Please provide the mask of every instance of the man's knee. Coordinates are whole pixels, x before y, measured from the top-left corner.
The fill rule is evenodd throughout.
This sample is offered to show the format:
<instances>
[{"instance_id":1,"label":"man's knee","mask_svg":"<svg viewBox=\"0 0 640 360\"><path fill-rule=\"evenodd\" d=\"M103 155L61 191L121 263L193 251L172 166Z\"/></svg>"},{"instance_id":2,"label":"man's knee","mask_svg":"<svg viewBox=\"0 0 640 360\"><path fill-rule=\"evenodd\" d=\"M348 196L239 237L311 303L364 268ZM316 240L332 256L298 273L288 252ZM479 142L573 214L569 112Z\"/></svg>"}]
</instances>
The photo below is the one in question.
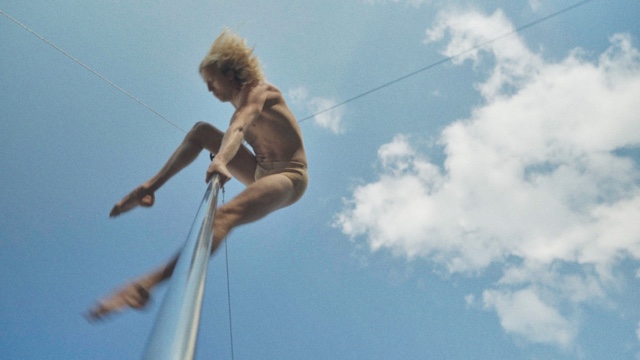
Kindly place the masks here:
<instances>
[{"instance_id":1,"label":"man's knee","mask_svg":"<svg viewBox=\"0 0 640 360\"><path fill-rule=\"evenodd\" d=\"M217 135L221 138L224 134L220 131L210 124L202 121L197 121L193 126L187 134L186 137L199 143L201 143L206 139L211 137Z\"/></svg>"},{"instance_id":2,"label":"man's knee","mask_svg":"<svg viewBox=\"0 0 640 360\"><path fill-rule=\"evenodd\" d=\"M197 121L190 130L189 133L190 134L198 135L207 132L211 131L213 128L213 126L207 123L202 121Z\"/></svg>"}]
</instances>

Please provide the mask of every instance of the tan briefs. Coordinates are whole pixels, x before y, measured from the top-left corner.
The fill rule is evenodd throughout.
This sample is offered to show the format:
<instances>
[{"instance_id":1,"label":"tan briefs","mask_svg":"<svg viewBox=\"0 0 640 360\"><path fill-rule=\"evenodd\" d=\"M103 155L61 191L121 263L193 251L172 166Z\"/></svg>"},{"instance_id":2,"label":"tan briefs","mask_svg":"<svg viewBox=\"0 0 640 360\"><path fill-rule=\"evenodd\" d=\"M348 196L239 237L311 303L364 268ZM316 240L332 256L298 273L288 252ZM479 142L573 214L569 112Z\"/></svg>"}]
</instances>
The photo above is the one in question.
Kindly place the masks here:
<instances>
[{"instance_id":1,"label":"tan briefs","mask_svg":"<svg viewBox=\"0 0 640 360\"><path fill-rule=\"evenodd\" d=\"M284 175L292 181L294 188L295 194L290 203L293 203L299 200L302 196L307 188L308 182L307 166L303 163L292 161L279 161L277 162L268 162L258 163L255 172L255 179L256 181L266 176L278 174Z\"/></svg>"}]
</instances>

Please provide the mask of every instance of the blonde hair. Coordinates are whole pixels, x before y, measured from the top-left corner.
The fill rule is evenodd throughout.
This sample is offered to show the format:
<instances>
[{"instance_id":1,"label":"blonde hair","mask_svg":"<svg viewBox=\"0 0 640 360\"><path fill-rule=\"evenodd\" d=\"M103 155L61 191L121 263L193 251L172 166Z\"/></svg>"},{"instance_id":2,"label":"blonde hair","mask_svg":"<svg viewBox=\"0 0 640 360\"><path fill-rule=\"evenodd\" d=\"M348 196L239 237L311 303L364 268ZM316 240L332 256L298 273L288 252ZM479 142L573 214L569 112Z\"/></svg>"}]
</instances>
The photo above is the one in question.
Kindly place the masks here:
<instances>
[{"instance_id":1,"label":"blonde hair","mask_svg":"<svg viewBox=\"0 0 640 360\"><path fill-rule=\"evenodd\" d=\"M253 49L248 47L245 40L240 36L225 28L214 42L206 55L200 64L199 71L201 72L207 68L215 67L223 73L233 70L234 78L241 84L264 80L264 77L259 60L253 53Z\"/></svg>"}]
</instances>

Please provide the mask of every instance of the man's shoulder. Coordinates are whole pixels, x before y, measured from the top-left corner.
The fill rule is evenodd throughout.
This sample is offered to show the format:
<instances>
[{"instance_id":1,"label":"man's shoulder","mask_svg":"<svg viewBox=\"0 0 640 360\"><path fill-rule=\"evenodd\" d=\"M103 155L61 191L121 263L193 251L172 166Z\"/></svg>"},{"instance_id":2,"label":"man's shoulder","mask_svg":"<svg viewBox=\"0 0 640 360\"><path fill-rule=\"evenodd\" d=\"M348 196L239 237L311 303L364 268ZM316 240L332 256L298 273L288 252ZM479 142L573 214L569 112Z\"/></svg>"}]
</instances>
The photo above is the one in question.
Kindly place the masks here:
<instances>
[{"instance_id":1,"label":"man's shoulder","mask_svg":"<svg viewBox=\"0 0 640 360\"><path fill-rule=\"evenodd\" d=\"M246 107L255 108L259 108L261 113L268 112L275 106L281 105L286 107L287 106L283 95L279 88L272 84L264 81L259 83L244 85L246 86L243 90L241 104L237 109L239 110Z\"/></svg>"},{"instance_id":2,"label":"man's shoulder","mask_svg":"<svg viewBox=\"0 0 640 360\"><path fill-rule=\"evenodd\" d=\"M254 93L258 96L264 96L265 98L282 97L282 93L279 88L274 85L270 83L265 82L261 82L251 87L250 93Z\"/></svg>"},{"instance_id":3,"label":"man's shoulder","mask_svg":"<svg viewBox=\"0 0 640 360\"><path fill-rule=\"evenodd\" d=\"M265 106L271 106L280 103L284 103L284 97L280 89L274 85L270 83L265 82L261 82L255 86L255 95L262 103L263 101Z\"/></svg>"},{"instance_id":4,"label":"man's shoulder","mask_svg":"<svg viewBox=\"0 0 640 360\"><path fill-rule=\"evenodd\" d=\"M243 86L239 95L240 99L238 109L244 107L248 105L254 105L258 103L264 103L267 97L268 91L262 84L256 84L248 83Z\"/></svg>"}]
</instances>

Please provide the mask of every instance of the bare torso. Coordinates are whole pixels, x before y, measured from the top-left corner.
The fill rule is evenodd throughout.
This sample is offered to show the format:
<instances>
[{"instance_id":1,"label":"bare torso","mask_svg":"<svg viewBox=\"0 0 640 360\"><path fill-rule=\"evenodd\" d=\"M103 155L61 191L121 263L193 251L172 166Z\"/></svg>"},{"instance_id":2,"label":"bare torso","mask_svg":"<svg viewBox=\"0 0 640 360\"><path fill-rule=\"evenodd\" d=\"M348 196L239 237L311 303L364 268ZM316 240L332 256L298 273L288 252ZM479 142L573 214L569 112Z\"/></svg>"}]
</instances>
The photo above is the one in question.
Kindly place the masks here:
<instances>
[{"instance_id":1,"label":"bare torso","mask_svg":"<svg viewBox=\"0 0 640 360\"><path fill-rule=\"evenodd\" d=\"M266 91L266 99L260 116L256 119L253 122L245 132L244 139L253 149L258 162L295 161L306 165L307 161L299 125L293 114L287 106L280 90L271 84L266 83L262 83L254 86L256 87L251 91Z\"/></svg>"}]
</instances>

